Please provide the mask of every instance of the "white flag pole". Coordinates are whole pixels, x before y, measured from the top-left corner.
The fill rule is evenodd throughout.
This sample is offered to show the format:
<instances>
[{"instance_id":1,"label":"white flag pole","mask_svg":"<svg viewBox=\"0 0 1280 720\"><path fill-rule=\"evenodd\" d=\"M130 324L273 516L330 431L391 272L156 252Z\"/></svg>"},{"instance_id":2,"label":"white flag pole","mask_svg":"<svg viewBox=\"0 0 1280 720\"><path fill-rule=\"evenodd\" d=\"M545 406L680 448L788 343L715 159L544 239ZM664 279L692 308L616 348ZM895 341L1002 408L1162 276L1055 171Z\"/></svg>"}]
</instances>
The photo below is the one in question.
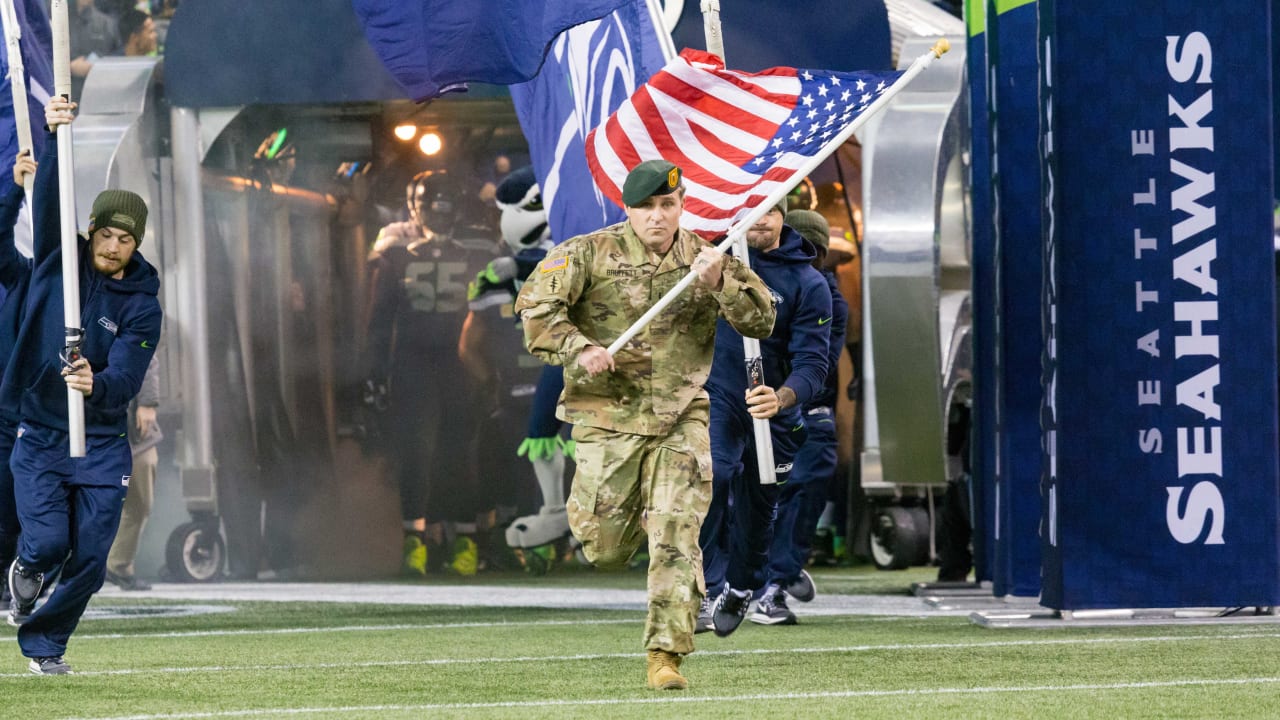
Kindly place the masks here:
<instances>
[{"instance_id":1,"label":"white flag pole","mask_svg":"<svg viewBox=\"0 0 1280 720\"><path fill-rule=\"evenodd\" d=\"M715 247L721 254L730 248L737 235L742 235L805 177L811 173L831 154L848 140L867 120L878 112L917 75L929 66L936 59L949 50L949 42L944 38L938 41L930 51L917 58L898 80L888 88L843 130L826 143L820 151L798 168L789 183L779 186L768 196L728 230L728 237ZM608 353L614 354L637 334L697 278L696 272L690 271L681 281L660 299L608 347Z\"/></svg>"},{"instance_id":2,"label":"white flag pole","mask_svg":"<svg viewBox=\"0 0 1280 720\"><path fill-rule=\"evenodd\" d=\"M760 484L777 484L769 419L753 419L753 429ZM700 8L704 18L704 34L707 51L717 56L721 62L725 62L725 55L719 4L718 0L701 0ZM745 363L749 390L764 385L762 354L759 339L743 336ZM749 249L744 234L732 235L735 256L750 268Z\"/></svg>"},{"instance_id":3,"label":"white flag pole","mask_svg":"<svg viewBox=\"0 0 1280 720\"><path fill-rule=\"evenodd\" d=\"M21 29L18 24L13 0L0 0L0 9L5 29L5 38L13 104L19 151L30 152L33 148L25 73L25 67L21 50ZM28 174L23 185L29 202L32 195L32 175Z\"/></svg>"},{"instance_id":4,"label":"white flag pole","mask_svg":"<svg viewBox=\"0 0 1280 720\"><path fill-rule=\"evenodd\" d=\"M58 170L65 339L65 355L69 363L79 358L81 340L78 253L78 240L75 212L72 133L70 124L60 126L56 131L59 160ZM51 9L55 94L70 99L71 89L70 73L68 0L52 0ZM84 396L78 391L67 387L70 457L85 457L85 439Z\"/></svg>"},{"instance_id":5,"label":"white flag pole","mask_svg":"<svg viewBox=\"0 0 1280 720\"><path fill-rule=\"evenodd\" d=\"M720 18L719 0L701 0L700 9L702 13L704 22L704 34L707 51L715 55L723 62L725 59L725 55Z\"/></svg>"}]
</instances>

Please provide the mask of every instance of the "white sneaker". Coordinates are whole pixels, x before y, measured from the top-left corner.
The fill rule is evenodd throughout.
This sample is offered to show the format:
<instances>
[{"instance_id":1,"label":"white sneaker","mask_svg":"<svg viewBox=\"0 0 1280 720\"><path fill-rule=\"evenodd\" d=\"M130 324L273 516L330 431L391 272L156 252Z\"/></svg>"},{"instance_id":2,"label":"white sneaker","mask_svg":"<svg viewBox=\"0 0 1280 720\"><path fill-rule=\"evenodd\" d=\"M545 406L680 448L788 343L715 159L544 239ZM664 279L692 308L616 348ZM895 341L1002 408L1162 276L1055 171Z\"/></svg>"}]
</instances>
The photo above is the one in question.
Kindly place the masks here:
<instances>
[{"instance_id":1,"label":"white sneaker","mask_svg":"<svg viewBox=\"0 0 1280 720\"><path fill-rule=\"evenodd\" d=\"M786 600L787 594L775 585L771 585L756 603L755 610L747 617L752 623L764 625L793 625L797 623L796 615L787 607Z\"/></svg>"}]
</instances>

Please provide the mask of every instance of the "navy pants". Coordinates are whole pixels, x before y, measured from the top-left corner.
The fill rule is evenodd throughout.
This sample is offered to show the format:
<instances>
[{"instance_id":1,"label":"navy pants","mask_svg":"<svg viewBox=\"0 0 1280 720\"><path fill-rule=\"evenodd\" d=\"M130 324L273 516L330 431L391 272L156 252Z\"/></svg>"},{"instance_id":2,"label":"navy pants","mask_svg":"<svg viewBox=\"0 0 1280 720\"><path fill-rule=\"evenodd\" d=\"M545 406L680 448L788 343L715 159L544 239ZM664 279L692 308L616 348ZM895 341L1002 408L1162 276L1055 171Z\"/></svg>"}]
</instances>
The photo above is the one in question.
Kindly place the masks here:
<instances>
[{"instance_id":1,"label":"navy pants","mask_svg":"<svg viewBox=\"0 0 1280 720\"><path fill-rule=\"evenodd\" d=\"M18 513L22 526L18 555L23 565L35 571L49 573L63 563L62 575L54 591L17 631L22 654L32 658L64 655L69 640L93 594L104 584L107 556L116 534L133 462L127 439L122 436L87 436L85 458L69 458L67 433L38 425L23 422L19 427L11 459Z\"/></svg>"},{"instance_id":2,"label":"navy pants","mask_svg":"<svg viewBox=\"0 0 1280 720\"><path fill-rule=\"evenodd\" d=\"M13 475L9 465L9 461L15 440L17 425L0 419L0 459L3 463L0 467L0 572L6 572L16 554L17 544L21 525L17 514Z\"/></svg>"},{"instance_id":3,"label":"navy pants","mask_svg":"<svg viewBox=\"0 0 1280 720\"><path fill-rule=\"evenodd\" d=\"M767 581L783 587L798 579L807 561L817 523L825 504L828 483L835 472L837 461L837 445L834 413L830 407L818 407L810 410L805 417L806 439L796 455L789 481L779 489L778 507L772 543L769 552Z\"/></svg>"},{"instance_id":4,"label":"navy pants","mask_svg":"<svg viewBox=\"0 0 1280 720\"><path fill-rule=\"evenodd\" d=\"M773 418L770 424L777 484L761 485L759 475L752 422L743 397L729 399L713 391L711 396L710 434L713 468L712 500L701 530L700 540L703 556L703 567L708 597L718 596L727 584L737 590L761 588L764 584L779 488L788 481L794 457L805 436L804 421L795 407Z\"/></svg>"}]
</instances>

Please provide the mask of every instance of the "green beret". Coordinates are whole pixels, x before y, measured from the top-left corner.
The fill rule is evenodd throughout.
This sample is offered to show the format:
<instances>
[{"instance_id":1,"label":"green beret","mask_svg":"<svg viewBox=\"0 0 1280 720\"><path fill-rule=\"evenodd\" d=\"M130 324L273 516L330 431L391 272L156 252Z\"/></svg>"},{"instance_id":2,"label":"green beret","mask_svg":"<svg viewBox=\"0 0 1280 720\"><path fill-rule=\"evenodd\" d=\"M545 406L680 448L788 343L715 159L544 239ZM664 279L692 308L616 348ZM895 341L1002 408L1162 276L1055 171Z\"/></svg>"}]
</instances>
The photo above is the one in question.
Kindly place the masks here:
<instances>
[{"instance_id":1,"label":"green beret","mask_svg":"<svg viewBox=\"0 0 1280 720\"><path fill-rule=\"evenodd\" d=\"M814 211L801 209L792 211L785 216L785 224L793 228L817 247L825 252L828 248L830 243L829 234L829 225L826 219L820 214Z\"/></svg>"},{"instance_id":2,"label":"green beret","mask_svg":"<svg viewBox=\"0 0 1280 720\"><path fill-rule=\"evenodd\" d=\"M657 159L642 162L630 171L624 183L622 194L623 203L628 207L635 207L651 196L668 195L681 186L681 169L666 160Z\"/></svg>"},{"instance_id":3,"label":"green beret","mask_svg":"<svg viewBox=\"0 0 1280 720\"><path fill-rule=\"evenodd\" d=\"M93 203L89 220L91 231L107 227L111 227L130 233L138 245L143 241L148 212L147 206L140 196L132 192L124 190L109 189L101 192Z\"/></svg>"}]
</instances>

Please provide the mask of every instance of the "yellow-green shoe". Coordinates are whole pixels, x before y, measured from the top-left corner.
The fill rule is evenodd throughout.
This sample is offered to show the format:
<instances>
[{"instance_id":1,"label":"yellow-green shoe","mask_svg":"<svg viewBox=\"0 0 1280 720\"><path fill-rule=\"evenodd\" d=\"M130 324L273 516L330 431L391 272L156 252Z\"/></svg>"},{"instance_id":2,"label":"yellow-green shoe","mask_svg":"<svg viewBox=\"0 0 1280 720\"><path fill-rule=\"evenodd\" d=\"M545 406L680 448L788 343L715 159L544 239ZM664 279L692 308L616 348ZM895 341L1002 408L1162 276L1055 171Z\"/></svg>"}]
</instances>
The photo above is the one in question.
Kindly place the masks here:
<instances>
[{"instance_id":1,"label":"yellow-green shoe","mask_svg":"<svg viewBox=\"0 0 1280 720\"><path fill-rule=\"evenodd\" d=\"M526 572L534 576L546 575L556 562L556 548L554 543L544 545L532 548L526 548L519 550L522 563Z\"/></svg>"},{"instance_id":2,"label":"yellow-green shoe","mask_svg":"<svg viewBox=\"0 0 1280 720\"><path fill-rule=\"evenodd\" d=\"M688 681L680 674L679 669L682 659L681 655L660 649L649 649L647 653L647 688L654 690L682 690L688 688Z\"/></svg>"},{"instance_id":3,"label":"yellow-green shoe","mask_svg":"<svg viewBox=\"0 0 1280 720\"><path fill-rule=\"evenodd\" d=\"M415 534L405 534L403 545L403 558L401 570L403 574L410 576L423 577L427 574L428 550L421 538Z\"/></svg>"},{"instance_id":4,"label":"yellow-green shoe","mask_svg":"<svg viewBox=\"0 0 1280 720\"><path fill-rule=\"evenodd\" d=\"M473 576L477 573L479 560L478 555L478 547L472 538L465 536L458 536L453 543L453 556L449 566L452 571L463 576Z\"/></svg>"}]
</instances>

